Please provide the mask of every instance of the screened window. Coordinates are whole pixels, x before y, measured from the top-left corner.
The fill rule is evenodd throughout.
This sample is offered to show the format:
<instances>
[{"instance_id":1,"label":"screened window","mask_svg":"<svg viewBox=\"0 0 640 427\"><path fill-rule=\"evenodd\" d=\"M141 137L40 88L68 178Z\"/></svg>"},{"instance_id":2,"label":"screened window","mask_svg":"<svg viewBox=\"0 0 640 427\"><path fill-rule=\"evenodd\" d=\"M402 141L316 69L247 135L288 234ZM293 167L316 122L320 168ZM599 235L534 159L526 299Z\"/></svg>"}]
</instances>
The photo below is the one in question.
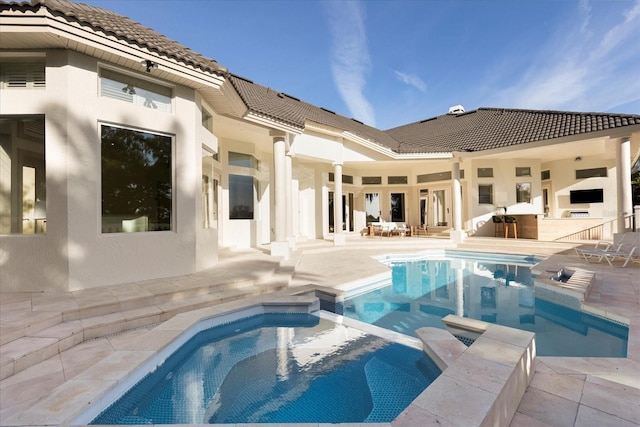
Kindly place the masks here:
<instances>
[{"instance_id":1,"label":"screened window","mask_svg":"<svg viewBox=\"0 0 640 427\"><path fill-rule=\"evenodd\" d=\"M363 185L380 185L382 182L382 180L380 176L375 176L377 177L362 177L362 181Z\"/></svg>"},{"instance_id":2,"label":"screened window","mask_svg":"<svg viewBox=\"0 0 640 427\"><path fill-rule=\"evenodd\" d=\"M596 168L576 170L576 179L582 179L594 177L607 177L607 170L606 166L601 168Z\"/></svg>"},{"instance_id":3,"label":"screened window","mask_svg":"<svg viewBox=\"0 0 640 427\"><path fill-rule=\"evenodd\" d=\"M493 176L493 168L478 168L477 171L477 177L482 178L494 177Z\"/></svg>"},{"instance_id":4,"label":"screened window","mask_svg":"<svg viewBox=\"0 0 640 427\"><path fill-rule=\"evenodd\" d=\"M2 58L2 62L0 62L0 88L5 89L41 89L46 87L45 70L45 65L44 58Z\"/></svg>"},{"instance_id":5,"label":"screened window","mask_svg":"<svg viewBox=\"0 0 640 427\"><path fill-rule=\"evenodd\" d=\"M255 169L258 170L259 168L259 163L257 159L253 155L242 153L232 152L228 152L228 164L231 166L237 166Z\"/></svg>"},{"instance_id":6,"label":"screened window","mask_svg":"<svg viewBox=\"0 0 640 427\"><path fill-rule=\"evenodd\" d=\"M254 206L256 182L254 178L250 176L229 174L229 218L233 220L248 219L254 219Z\"/></svg>"},{"instance_id":7,"label":"screened window","mask_svg":"<svg viewBox=\"0 0 640 427\"><path fill-rule=\"evenodd\" d=\"M479 199L478 197L479 203L480 204L493 204L493 185L489 184L488 185L484 184L480 184L478 187Z\"/></svg>"},{"instance_id":8,"label":"screened window","mask_svg":"<svg viewBox=\"0 0 640 427\"><path fill-rule=\"evenodd\" d=\"M45 127L44 116L0 116L0 234L42 234L47 232L46 197L45 140Z\"/></svg>"},{"instance_id":9,"label":"screened window","mask_svg":"<svg viewBox=\"0 0 640 427\"><path fill-rule=\"evenodd\" d=\"M438 181L451 180L452 176L451 170L446 172L440 172L427 174L417 175L417 182L420 183L434 182Z\"/></svg>"},{"instance_id":10,"label":"screened window","mask_svg":"<svg viewBox=\"0 0 640 427\"><path fill-rule=\"evenodd\" d=\"M203 228L217 228L218 224L218 180L214 171L214 153L204 148L202 150L202 214Z\"/></svg>"},{"instance_id":11,"label":"screened window","mask_svg":"<svg viewBox=\"0 0 640 427\"><path fill-rule=\"evenodd\" d=\"M544 170L542 171L541 172L541 180L547 180L551 179L550 172L550 170Z\"/></svg>"},{"instance_id":12,"label":"screened window","mask_svg":"<svg viewBox=\"0 0 640 427\"><path fill-rule=\"evenodd\" d=\"M531 168L529 167L516 167L515 169L515 173L517 177L530 177L531 175Z\"/></svg>"},{"instance_id":13,"label":"screened window","mask_svg":"<svg viewBox=\"0 0 640 427\"><path fill-rule=\"evenodd\" d=\"M354 176L342 174L342 183L347 184L353 184L353 177ZM331 172L329 174L329 182L334 182L335 180L335 174Z\"/></svg>"},{"instance_id":14,"label":"screened window","mask_svg":"<svg viewBox=\"0 0 640 427\"><path fill-rule=\"evenodd\" d=\"M156 83L143 79L129 75L120 73L109 69L101 69L101 83L100 92L101 96L116 99L136 105L161 111L168 112L172 111L171 99L172 93L171 89Z\"/></svg>"},{"instance_id":15,"label":"screened window","mask_svg":"<svg viewBox=\"0 0 640 427\"><path fill-rule=\"evenodd\" d=\"M407 176L389 176L388 179L388 183L389 185L398 184L407 184L408 182Z\"/></svg>"},{"instance_id":16,"label":"screened window","mask_svg":"<svg viewBox=\"0 0 640 427\"><path fill-rule=\"evenodd\" d=\"M102 205L102 233L161 231L172 229L173 176L172 169L172 138L168 136L105 125L101 125Z\"/></svg>"},{"instance_id":17,"label":"screened window","mask_svg":"<svg viewBox=\"0 0 640 427\"><path fill-rule=\"evenodd\" d=\"M527 182L528 183L516 183L516 203L531 203L531 183Z\"/></svg>"}]
</instances>

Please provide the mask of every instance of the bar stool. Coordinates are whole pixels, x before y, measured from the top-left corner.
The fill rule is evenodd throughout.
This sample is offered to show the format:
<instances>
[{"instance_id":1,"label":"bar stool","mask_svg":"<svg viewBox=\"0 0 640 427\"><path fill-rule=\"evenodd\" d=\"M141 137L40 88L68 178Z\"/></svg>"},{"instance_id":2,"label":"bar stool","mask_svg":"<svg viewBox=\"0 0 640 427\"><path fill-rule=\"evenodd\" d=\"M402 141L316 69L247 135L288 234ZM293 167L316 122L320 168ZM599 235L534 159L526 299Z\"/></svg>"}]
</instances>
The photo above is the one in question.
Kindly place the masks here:
<instances>
[{"instance_id":1,"label":"bar stool","mask_svg":"<svg viewBox=\"0 0 640 427\"><path fill-rule=\"evenodd\" d=\"M494 224L494 237L498 237L498 232L501 227L504 229L504 225L503 220L501 216L493 215L492 220ZM503 230L500 230L501 235Z\"/></svg>"},{"instance_id":2,"label":"bar stool","mask_svg":"<svg viewBox=\"0 0 640 427\"><path fill-rule=\"evenodd\" d=\"M517 239L517 222L515 217L509 216L504 216L504 228L505 238L508 238L509 231L509 227L510 225L513 229L514 238Z\"/></svg>"}]
</instances>

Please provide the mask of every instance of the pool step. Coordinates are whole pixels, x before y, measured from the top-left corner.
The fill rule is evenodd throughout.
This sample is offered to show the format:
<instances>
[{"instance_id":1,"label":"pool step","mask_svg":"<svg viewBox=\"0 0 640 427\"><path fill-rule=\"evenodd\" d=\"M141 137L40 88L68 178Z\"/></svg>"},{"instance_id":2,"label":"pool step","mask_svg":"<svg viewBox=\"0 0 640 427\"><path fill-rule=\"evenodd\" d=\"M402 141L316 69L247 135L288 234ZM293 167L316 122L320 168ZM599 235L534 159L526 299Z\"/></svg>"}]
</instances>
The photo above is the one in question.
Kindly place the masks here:
<instances>
[{"instance_id":1,"label":"pool step","mask_svg":"<svg viewBox=\"0 0 640 427\"><path fill-rule=\"evenodd\" d=\"M178 287L173 291L164 291L157 294L131 298L122 297L117 302L109 301L102 303L97 300L93 303L59 313L36 314L37 321L30 323L15 334L0 345L0 380L9 377L87 340L151 325L165 321L181 313L240 299L253 295L268 293L285 288L289 284L290 274L275 271L256 280L231 280L226 283L204 286L195 278L191 287L186 286ZM121 286L113 288L122 290Z\"/></svg>"}]
</instances>

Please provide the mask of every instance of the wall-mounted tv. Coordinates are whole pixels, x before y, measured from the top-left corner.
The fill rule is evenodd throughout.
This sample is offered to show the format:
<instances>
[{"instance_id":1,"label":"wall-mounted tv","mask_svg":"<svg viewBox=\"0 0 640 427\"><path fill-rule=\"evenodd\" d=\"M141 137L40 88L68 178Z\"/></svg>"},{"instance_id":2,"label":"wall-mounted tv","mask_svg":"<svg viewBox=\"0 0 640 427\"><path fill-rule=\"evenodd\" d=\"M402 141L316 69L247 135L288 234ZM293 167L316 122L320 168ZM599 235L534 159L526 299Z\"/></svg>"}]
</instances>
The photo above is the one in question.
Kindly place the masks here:
<instances>
[{"instance_id":1,"label":"wall-mounted tv","mask_svg":"<svg viewBox=\"0 0 640 427\"><path fill-rule=\"evenodd\" d=\"M602 203L604 201L603 194L603 189L588 189L584 190L576 190L570 191L570 203L573 204L598 203Z\"/></svg>"}]
</instances>

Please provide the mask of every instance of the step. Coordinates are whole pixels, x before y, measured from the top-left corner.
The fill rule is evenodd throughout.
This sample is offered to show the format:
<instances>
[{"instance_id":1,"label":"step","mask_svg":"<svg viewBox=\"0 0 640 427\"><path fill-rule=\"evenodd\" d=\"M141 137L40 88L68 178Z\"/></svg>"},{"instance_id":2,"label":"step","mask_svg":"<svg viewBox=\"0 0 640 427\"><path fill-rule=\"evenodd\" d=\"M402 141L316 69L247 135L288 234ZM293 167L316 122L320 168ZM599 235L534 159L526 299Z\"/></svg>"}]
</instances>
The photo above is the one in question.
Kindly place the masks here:
<instances>
[{"instance_id":1,"label":"step","mask_svg":"<svg viewBox=\"0 0 640 427\"><path fill-rule=\"evenodd\" d=\"M125 302L130 307L126 310L110 312L113 308L111 303L96 306L95 310L79 309L78 313L94 316L78 318L74 315L68 316L71 320L62 321L63 314L58 315L57 324L50 320L41 324L47 326L38 330L27 328L21 330L29 332L0 346L0 380L11 376L85 341L163 322L178 314L231 301L235 301L250 295L264 294L285 288L288 283L286 277L269 283L248 283L256 281L241 281L223 285L192 288L170 294L164 294L153 297L138 298ZM240 284L239 288L228 287ZM141 306L133 307L136 304L148 304Z\"/></svg>"}]
</instances>

